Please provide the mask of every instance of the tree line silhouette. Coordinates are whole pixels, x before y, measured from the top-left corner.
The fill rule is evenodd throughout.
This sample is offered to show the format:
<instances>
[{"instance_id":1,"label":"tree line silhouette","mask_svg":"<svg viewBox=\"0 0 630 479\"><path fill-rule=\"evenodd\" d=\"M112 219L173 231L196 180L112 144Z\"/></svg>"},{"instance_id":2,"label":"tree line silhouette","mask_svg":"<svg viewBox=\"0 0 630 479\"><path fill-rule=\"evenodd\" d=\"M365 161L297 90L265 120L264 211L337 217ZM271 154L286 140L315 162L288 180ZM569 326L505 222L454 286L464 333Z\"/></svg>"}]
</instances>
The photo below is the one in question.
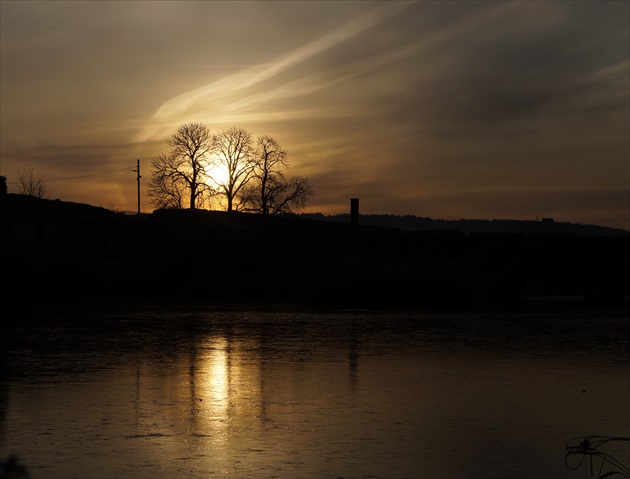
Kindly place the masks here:
<instances>
[{"instance_id":1,"label":"tree line silhouette","mask_svg":"<svg viewBox=\"0 0 630 479\"><path fill-rule=\"evenodd\" d=\"M148 188L148 195L151 202L157 209L223 209L228 212L235 211L258 213L265 215L290 214L305 206L314 193L310 180L302 176L287 176L289 166L287 150L275 139L267 134L256 137L243 128L233 127L213 134L206 125L199 123L185 123L166 141L168 149L151 159L152 173ZM43 199L49 198L50 172L24 163L15 175L17 193Z\"/></svg>"},{"instance_id":2,"label":"tree line silhouette","mask_svg":"<svg viewBox=\"0 0 630 479\"><path fill-rule=\"evenodd\" d=\"M185 123L166 142L168 149L152 160L153 173L148 188L148 195L153 205L159 209L200 209L217 203L229 212L234 211L252 212L269 215L293 212L297 208L302 208L313 194L313 188L308 178L300 176L285 176L288 168L287 152L278 141L266 134L255 138L249 131L235 126L213 134L206 125L199 123Z\"/></svg>"}]
</instances>

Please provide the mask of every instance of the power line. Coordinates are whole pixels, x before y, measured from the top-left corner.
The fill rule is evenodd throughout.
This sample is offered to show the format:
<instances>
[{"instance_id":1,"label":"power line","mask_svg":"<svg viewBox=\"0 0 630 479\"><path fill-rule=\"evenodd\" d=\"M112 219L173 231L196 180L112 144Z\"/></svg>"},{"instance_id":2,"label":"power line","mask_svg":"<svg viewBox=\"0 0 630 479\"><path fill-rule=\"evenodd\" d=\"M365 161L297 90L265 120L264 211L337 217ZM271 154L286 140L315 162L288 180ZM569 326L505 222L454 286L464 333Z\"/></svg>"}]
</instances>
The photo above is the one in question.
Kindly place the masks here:
<instances>
[{"instance_id":1,"label":"power line","mask_svg":"<svg viewBox=\"0 0 630 479\"><path fill-rule=\"evenodd\" d=\"M51 182L55 181L59 181L77 179L89 177L102 175L109 174L117 172L125 171L129 171L129 168L123 168L125 169L121 169L104 172L85 175L71 177L63 178L52 179L46 180Z\"/></svg>"}]
</instances>

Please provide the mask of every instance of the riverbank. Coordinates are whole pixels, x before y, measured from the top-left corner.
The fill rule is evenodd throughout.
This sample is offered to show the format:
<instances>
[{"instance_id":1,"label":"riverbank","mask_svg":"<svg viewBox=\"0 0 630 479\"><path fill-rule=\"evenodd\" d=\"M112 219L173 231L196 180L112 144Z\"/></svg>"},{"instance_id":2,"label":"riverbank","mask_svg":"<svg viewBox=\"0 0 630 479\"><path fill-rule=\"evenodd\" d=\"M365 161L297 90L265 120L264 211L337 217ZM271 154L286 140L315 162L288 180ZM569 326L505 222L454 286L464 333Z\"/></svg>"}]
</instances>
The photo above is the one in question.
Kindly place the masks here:
<instances>
[{"instance_id":1,"label":"riverbank","mask_svg":"<svg viewBox=\"0 0 630 479\"><path fill-rule=\"evenodd\" d=\"M2 206L2 223L6 232L2 239L5 304L23 305L88 302L203 303L218 307L295 308L407 309L428 308L457 309L513 306L535 298L546 302L568 297L593 304L626 304L630 293L630 237L536 236L468 236L451 232L416 234L389 228L353 225L288 217L268 217L252 214L181 210L162 210L138 217L119 214L102 208L9 195L10 202Z\"/></svg>"}]
</instances>

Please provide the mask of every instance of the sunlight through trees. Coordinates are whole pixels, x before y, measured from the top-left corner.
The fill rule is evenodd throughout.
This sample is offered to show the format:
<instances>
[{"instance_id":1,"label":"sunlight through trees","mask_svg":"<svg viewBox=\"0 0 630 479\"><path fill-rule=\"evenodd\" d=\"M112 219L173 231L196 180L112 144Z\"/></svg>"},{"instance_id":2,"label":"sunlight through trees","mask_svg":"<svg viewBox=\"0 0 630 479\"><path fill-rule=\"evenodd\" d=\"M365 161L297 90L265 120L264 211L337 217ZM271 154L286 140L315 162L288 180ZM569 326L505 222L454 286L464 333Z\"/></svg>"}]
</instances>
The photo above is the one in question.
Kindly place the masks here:
<instances>
[{"instance_id":1,"label":"sunlight through trees","mask_svg":"<svg viewBox=\"0 0 630 479\"><path fill-rule=\"evenodd\" d=\"M255 139L249 131L234 126L213 135L205 125L198 123L182 124L167 141L168 151L160 154L152 160L153 170L148 193L153 205L158 208L183 209L209 208L260 213L264 215L285 214L304 207L314 193L310 180L302 176L285 176L288 168L287 152L277 140L265 134Z\"/></svg>"}]
</instances>

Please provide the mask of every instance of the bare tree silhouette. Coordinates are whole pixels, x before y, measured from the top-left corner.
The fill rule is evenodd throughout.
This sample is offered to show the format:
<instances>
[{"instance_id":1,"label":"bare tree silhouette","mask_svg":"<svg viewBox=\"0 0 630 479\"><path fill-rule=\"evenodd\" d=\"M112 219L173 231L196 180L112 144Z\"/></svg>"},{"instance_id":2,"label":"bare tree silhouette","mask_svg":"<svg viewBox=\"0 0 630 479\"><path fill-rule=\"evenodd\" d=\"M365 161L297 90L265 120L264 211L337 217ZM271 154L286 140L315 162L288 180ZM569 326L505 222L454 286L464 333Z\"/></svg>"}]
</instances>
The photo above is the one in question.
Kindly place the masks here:
<instances>
[{"instance_id":1,"label":"bare tree silhouette","mask_svg":"<svg viewBox=\"0 0 630 479\"><path fill-rule=\"evenodd\" d=\"M269 136L264 135L257 138L255 161L253 171L253 184L248 197L251 210L259 212L264 215L270 215L284 213L291 213L294 208L302 208L313 194L312 186L308 178L297 176L286 178L283 171L288 168L287 151L276 140Z\"/></svg>"},{"instance_id":2,"label":"bare tree silhouette","mask_svg":"<svg viewBox=\"0 0 630 479\"><path fill-rule=\"evenodd\" d=\"M208 182L206 170L211 160L210 156L212 148L212 135L205 125L198 123L188 123L180 126L175 134L170 137L166 143L170 148L168 153L163 153L152 160L153 173L152 178L148 186L148 195L155 206L165 208L183 208L186 203L190 209L202 208L214 193Z\"/></svg>"},{"instance_id":3,"label":"bare tree silhouette","mask_svg":"<svg viewBox=\"0 0 630 479\"><path fill-rule=\"evenodd\" d=\"M148 194L154 206L158 208L179 209L183 209L188 202L187 197L188 197L187 188L185 182L180 180L176 175L172 174L174 170L173 165L176 161L167 154L161 154L152 160L152 165L155 171L148 186Z\"/></svg>"},{"instance_id":4,"label":"bare tree silhouette","mask_svg":"<svg viewBox=\"0 0 630 479\"><path fill-rule=\"evenodd\" d=\"M48 197L49 181L49 172L33 166L25 162L16 174L17 184L17 192L20 194L31 196L44 199Z\"/></svg>"},{"instance_id":5,"label":"bare tree silhouette","mask_svg":"<svg viewBox=\"0 0 630 479\"><path fill-rule=\"evenodd\" d=\"M247 188L248 183L252 177L254 165L254 147L251 133L243 128L232 127L214 136L213 147L215 168L209 173L217 186L217 193L225 198L227 212L244 210L248 201Z\"/></svg>"}]
</instances>

